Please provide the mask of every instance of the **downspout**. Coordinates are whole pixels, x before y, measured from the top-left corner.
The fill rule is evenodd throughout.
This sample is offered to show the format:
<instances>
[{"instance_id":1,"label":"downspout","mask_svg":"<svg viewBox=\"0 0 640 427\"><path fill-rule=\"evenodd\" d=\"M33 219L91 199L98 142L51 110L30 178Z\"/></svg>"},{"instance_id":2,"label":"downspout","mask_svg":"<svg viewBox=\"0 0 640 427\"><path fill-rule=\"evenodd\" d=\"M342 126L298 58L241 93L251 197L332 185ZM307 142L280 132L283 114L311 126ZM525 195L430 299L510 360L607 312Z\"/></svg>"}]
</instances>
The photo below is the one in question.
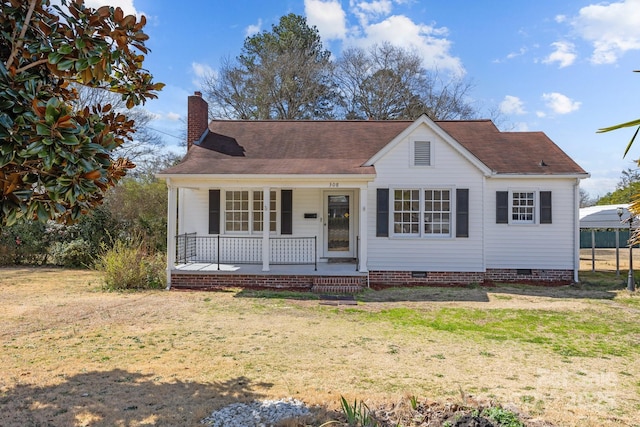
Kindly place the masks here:
<instances>
[{"instance_id":1,"label":"downspout","mask_svg":"<svg viewBox=\"0 0 640 427\"><path fill-rule=\"evenodd\" d=\"M579 231L579 189L580 179L576 178L574 186L574 224L573 228L574 232L574 283L579 283L579 268L580 264L579 247L580 246L579 239L580 234Z\"/></svg>"}]
</instances>

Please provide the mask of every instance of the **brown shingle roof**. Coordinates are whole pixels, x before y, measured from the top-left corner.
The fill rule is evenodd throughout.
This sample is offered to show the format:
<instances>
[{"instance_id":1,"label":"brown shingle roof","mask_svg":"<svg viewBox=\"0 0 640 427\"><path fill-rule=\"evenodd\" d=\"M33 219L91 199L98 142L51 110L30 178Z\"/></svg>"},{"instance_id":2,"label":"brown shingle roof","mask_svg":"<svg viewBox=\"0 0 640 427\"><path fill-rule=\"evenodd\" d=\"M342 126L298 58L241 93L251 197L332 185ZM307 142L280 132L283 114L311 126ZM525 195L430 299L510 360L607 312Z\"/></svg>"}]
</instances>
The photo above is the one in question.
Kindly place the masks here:
<instances>
[{"instance_id":1,"label":"brown shingle roof","mask_svg":"<svg viewBox=\"0 0 640 427\"><path fill-rule=\"evenodd\" d=\"M497 173L508 174L584 174L587 173L542 132L500 132L490 120L475 120L473 121L440 121L436 123L488 167Z\"/></svg>"},{"instance_id":2,"label":"brown shingle roof","mask_svg":"<svg viewBox=\"0 0 640 427\"><path fill-rule=\"evenodd\" d=\"M163 174L375 174L373 167L361 166L413 123L412 121L227 121L217 120L210 123L209 130L200 141L191 148L181 163L162 172ZM580 174L585 172L547 137L542 132L502 133L488 120L473 121L442 121L436 123L490 169L498 173L553 174ZM543 159L546 166L539 166Z\"/></svg>"}]
</instances>

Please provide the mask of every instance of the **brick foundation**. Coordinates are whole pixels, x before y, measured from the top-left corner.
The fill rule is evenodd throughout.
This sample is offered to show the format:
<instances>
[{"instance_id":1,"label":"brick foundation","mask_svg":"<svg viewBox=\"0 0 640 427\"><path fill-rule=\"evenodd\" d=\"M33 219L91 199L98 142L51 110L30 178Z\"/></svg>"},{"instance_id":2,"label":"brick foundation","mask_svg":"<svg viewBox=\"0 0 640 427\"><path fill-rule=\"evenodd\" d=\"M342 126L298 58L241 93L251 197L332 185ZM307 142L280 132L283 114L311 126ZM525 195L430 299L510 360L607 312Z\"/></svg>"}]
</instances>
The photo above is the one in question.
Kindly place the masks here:
<instances>
[{"instance_id":1,"label":"brick foundation","mask_svg":"<svg viewBox=\"0 0 640 427\"><path fill-rule=\"evenodd\" d=\"M376 289L399 286L465 286L473 284L518 283L548 286L569 284L573 282L573 270L530 269L525 270L509 269L489 269L485 272L435 272L369 271L369 287ZM307 292L313 289L317 291L356 292L367 285L367 276L344 277L336 276L294 275L255 275L179 272L173 271L171 288L176 289L211 290L233 287L255 289L297 290Z\"/></svg>"},{"instance_id":2,"label":"brick foundation","mask_svg":"<svg viewBox=\"0 0 640 427\"><path fill-rule=\"evenodd\" d=\"M573 283L574 275L573 270L534 269L527 270L507 269L487 269L485 280L491 282L511 282L550 285L563 285Z\"/></svg>"},{"instance_id":3,"label":"brick foundation","mask_svg":"<svg viewBox=\"0 0 640 427\"><path fill-rule=\"evenodd\" d=\"M287 290L310 291L313 285L315 276L297 275L247 275L192 273L183 273L173 272L171 276L171 288L176 289L213 290L234 287L255 289L253 288Z\"/></svg>"},{"instance_id":4,"label":"brick foundation","mask_svg":"<svg viewBox=\"0 0 640 427\"><path fill-rule=\"evenodd\" d=\"M384 271L369 271L370 287L375 288L382 288L396 286L464 286L474 284L490 284L494 282L505 283L516 283L542 285L563 285L573 283L573 270L555 270L529 269L525 270L511 269L489 269L485 272L430 272Z\"/></svg>"}]
</instances>

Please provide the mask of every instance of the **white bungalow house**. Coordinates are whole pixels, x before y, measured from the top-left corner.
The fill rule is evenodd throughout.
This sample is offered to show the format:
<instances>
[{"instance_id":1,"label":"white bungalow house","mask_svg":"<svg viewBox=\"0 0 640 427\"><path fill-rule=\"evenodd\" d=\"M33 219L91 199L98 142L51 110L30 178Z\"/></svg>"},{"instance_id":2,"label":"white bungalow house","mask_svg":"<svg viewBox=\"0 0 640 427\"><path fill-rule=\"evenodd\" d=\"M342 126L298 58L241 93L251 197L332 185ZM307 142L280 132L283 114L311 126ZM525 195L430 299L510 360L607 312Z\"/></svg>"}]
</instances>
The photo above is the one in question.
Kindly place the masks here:
<instances>
[{"instance_id":1,"label":"white bungalow house","mask_svg":"<svg viewBox=\"0 0 640 427\"><path fill-rule=\"evenodd\" d=\"M168 253L168 279L171 287L261 286L287 288L385 286L482 283L487 281L550 282L565 283L576 281L579 264L579 181L590 176L542 132L500 132L490 120L434 121L425 115L414 121L208 121L207 104L198 92L189 98L188 151L182 162L160 173L169 188Z\"/></svg>"}]
</instances>

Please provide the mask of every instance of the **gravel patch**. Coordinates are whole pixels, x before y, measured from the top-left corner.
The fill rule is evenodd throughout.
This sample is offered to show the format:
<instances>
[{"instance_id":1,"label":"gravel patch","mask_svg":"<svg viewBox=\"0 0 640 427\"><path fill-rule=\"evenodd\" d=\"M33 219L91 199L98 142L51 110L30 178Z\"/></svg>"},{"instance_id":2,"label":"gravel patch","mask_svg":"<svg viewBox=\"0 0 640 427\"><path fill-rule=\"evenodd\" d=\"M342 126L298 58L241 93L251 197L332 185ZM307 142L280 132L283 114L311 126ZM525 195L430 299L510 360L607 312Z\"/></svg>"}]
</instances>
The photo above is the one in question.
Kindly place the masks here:
<instances>
[{"instance_id":1,"label":"gravel patch","mask_svg":"<svg viewBox=\"0 0 640 427\"><path fill-rule=\"evenodd\" d=\"M214 427L270 427L285 419L310 415L310 411L303 402L292 398L285 399L257 401L249 403L234 403L213 412L207 417L200 421L202 424Z\"/></svg>"}]
</instances>

